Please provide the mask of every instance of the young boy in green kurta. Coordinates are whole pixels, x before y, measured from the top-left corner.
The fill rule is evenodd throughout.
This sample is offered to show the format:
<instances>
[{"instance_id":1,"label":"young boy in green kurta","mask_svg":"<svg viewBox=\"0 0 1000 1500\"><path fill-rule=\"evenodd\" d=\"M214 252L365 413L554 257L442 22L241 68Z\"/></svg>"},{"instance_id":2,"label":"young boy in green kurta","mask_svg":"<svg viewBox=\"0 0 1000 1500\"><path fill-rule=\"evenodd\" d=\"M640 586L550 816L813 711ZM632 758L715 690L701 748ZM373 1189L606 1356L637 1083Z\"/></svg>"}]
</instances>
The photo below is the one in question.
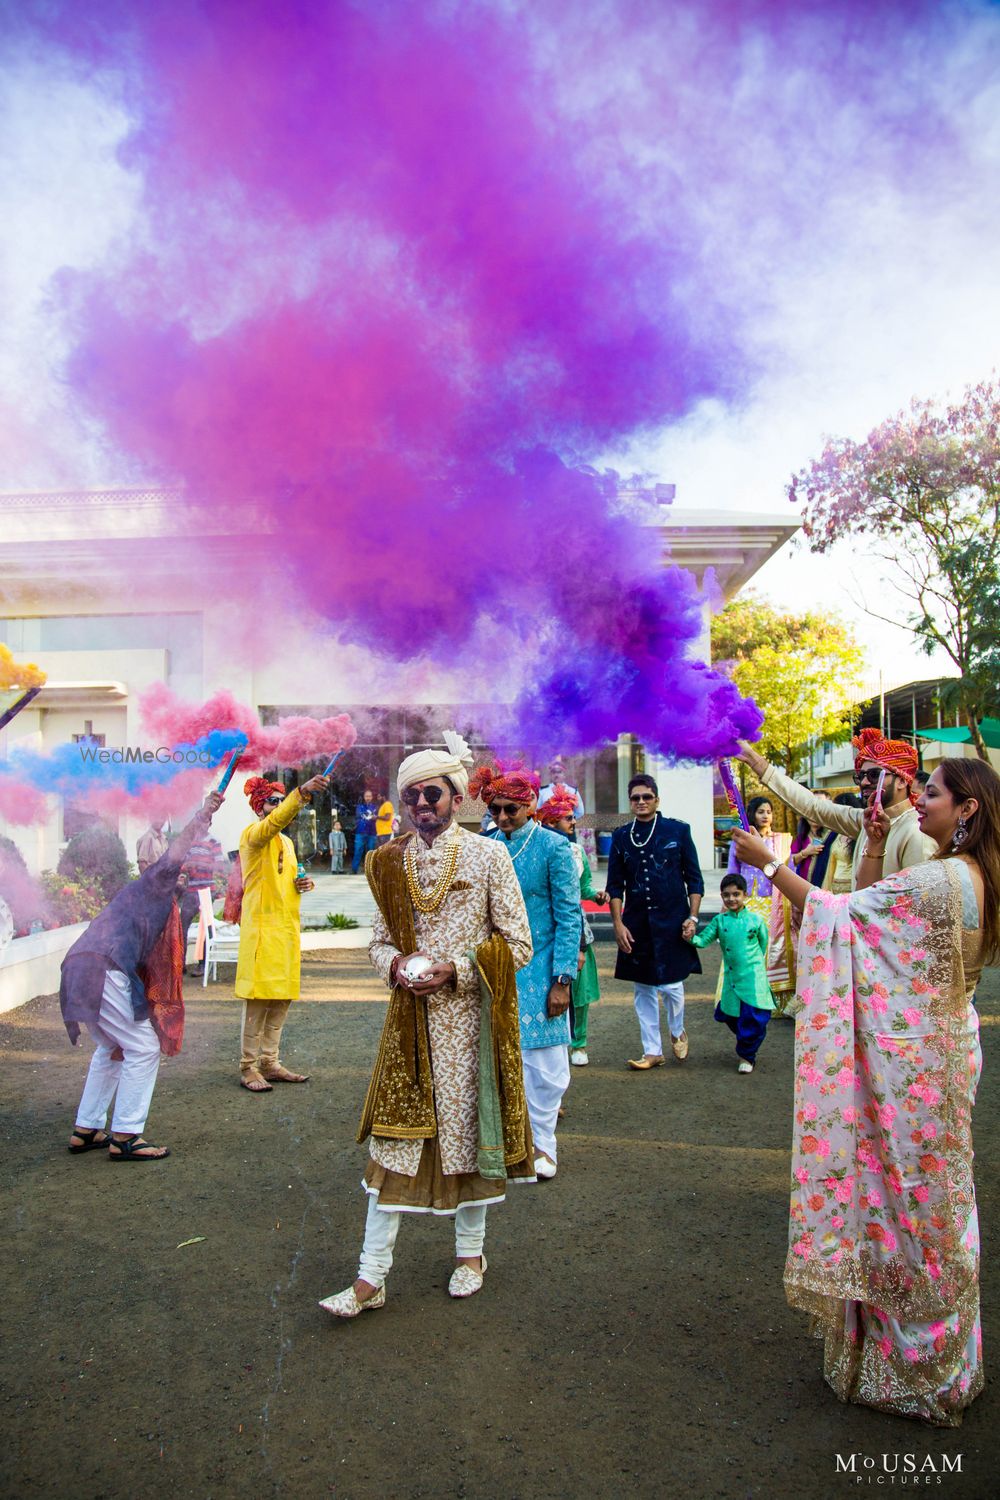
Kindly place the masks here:
<instances>
[{"instance_id":1,"label":"young boy in green kurta","mask_svg":"<svg viewBox=\"0 0 1000 1500\"><path fill-rule=\"evenodd\" d=\"M692 934L686 939L699 949L715 941L719 942L724 962L724 978L721 996L715 1010L715 1019L726 1025L735 1034L739 1074L750 1074L754 1069L756 1055L765 1037L768 1022L775 1007L767 980L766 965L769 938L767 925L760 915L746 908L747 882L741 874L734 873L725 875L720 888L725 910L712 919L701 934Z\"/></svg>"}]
</instances>

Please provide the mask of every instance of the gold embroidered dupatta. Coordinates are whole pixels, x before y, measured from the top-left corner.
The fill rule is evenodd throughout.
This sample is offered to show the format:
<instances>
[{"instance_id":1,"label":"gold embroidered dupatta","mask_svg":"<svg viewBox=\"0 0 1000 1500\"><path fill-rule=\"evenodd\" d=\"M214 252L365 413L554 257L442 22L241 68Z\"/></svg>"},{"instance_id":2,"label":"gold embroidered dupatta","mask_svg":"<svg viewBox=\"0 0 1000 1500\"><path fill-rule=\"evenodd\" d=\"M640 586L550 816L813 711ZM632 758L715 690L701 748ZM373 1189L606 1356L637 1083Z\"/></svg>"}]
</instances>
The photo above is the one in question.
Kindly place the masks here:
<instances>
[{"instance_id":1,"label":"gold embroidered dupatta","mask_svg":"<svg viewBox=\"0 0 1000 1500\"><path fill-rule=\"evenodd\" d=\"M397 1139L431 1139L437 1135L426 1006L421 997L397 984L391 991L388 1009L356 1139L361 1143L371 1134ZM365 860L365 874L395 946L405 955L415 952L417 945L412 906L406 884L403 858L412 834L368 853Z\"/></svg>"},{"instance_id":2,"label":"gold embroidered dupatta","mask_svg":"<svg viewBox=\"0 0 1000 1500\"><path fill-rule=\"evenodd\" d=\"M480 1043L480 1160L490 1176L503 1175L503 1168L527 1162L526 1171L533 1172L533 1154L523 1082L515 973L509 945L497 932L474 951L483 997ZM437 1133L426 1004L423 998L398 985L393 988L356 1139L361 1143L371 1134L392 1139L433 1139ZM411 834L368 854L365 864L366 876L395 946L406 955L418 948L412 910L402 859Z\"/></svg>"},{"instance_id":3,"label":"gold embroidered dupatta","mask_svg":"<svg viewBox=\"0 0 1000 1500\"><path fill-rule=\"evenodd\" d=\"M906 869L865 890L842 896L817 890L807 901L801 929L796 1001L795 1109L790 1235L784 1282L789 1303L816 1316L821 1331L843 1321L842 1299L859 1301L905 1323L945 1317L977 1285L979 1252L968 1230L975 1207L972 1164L969 1007L962 956L962 900L958 873L946 859Z\"/></svg>"}]
</instances>

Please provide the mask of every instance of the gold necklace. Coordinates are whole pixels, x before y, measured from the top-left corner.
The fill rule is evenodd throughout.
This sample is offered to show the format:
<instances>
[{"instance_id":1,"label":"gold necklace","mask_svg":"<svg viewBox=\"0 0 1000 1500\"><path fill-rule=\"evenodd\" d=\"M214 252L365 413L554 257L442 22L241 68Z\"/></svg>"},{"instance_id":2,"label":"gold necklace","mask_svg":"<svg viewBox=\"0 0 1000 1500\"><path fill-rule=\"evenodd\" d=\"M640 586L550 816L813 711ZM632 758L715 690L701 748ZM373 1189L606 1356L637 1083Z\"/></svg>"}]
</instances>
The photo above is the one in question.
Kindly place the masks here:
<instances>
[{"instance_id":1,"label":"gold necklace","mask_svg":"<svg viewBox=\"0 0 1000 1500\"><path fill-rule=\"evenodd\" d=\"M424 891L418 883L413 843L406 849L404 857L404 869L409 893L415 908L423 914L433 914L439 909L448 893L455 877L459 854L459 841L455 839L450 842L442 871L434 885L429 891Z\"/></svg>"}]
</instances>

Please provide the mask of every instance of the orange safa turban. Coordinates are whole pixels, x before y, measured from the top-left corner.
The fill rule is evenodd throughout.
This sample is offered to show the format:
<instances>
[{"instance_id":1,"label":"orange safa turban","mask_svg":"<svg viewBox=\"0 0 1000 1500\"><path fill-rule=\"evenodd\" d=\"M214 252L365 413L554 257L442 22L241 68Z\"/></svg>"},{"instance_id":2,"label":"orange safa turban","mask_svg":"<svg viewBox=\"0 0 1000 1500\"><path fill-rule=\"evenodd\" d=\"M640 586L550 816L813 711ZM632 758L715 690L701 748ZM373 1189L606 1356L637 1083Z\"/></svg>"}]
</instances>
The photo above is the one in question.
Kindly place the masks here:
<instances>
[{"instance_id":1,"label":"orange safa turban","mask_svg":"<svg viewBox=\"0 0 1000 1500\"><path fill-rule=\"evenodd\" d=\"M544 824L554 824L564 817L575 815L576 807L576 796L565 785L557 784L551 795L538 810L536 816L538 821Z\"/></svg>"},{"instance_id":2,"label":"orange safa turban","mask_svg":"<svg viewBox=\"0 0 1000 1500\"><path fill-rule=\"evenodd\" d=\"M258 817L264 804L271 795L278 794L285 797L285 788L283 784L270 781L264 777L256 777L250 779L246 784L244 790L250 801L251 808Z\"/></svg>"},{"instance_id":3,"label":"orange safa turban","mask_svg":"<svg viewBox=\"0 0 1000 1500\"><path fill-rule=\"evenodd\" d=\"M855 772L864 761L873 761L888 772L899 776L909 783L918 769L918 758L916 750L904 741L884 739L878 729L866 728L852 740L855 751Z\"/></svg>"},{"instance_id":4,"label":"orange safa turban","mask_svg":"<svg viewBox=\"0 0 1000 1500\"><path fill-rule=\"evenodd\" d=\"M540 783L538 775L519 765L506 770L499 765L492 765L487 763L476 768L469 783L469 792L472 797L479 796L488 807L499 796L519 803L527 803L538 794Z\"/></svg>"}]
</instances>

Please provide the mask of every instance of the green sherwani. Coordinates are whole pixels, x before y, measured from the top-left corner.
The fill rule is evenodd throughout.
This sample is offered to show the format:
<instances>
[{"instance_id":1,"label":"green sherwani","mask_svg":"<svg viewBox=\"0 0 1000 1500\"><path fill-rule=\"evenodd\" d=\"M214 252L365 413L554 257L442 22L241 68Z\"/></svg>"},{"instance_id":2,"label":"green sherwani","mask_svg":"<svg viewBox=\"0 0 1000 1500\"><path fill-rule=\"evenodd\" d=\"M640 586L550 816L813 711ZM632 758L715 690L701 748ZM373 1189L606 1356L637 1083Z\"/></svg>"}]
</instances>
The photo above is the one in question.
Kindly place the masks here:
<instances>
[{"instance_id":1,"label":"green sherwani","mask_svg":"<svg viewBox=\"0 0 1000 1500\"><path fill-rule=\"evenodd\" d=\"M593 942L585 948L584 964L572 984L571 991L572 1013L572 1046L574 1050L586 1048L588 1032L588 1006L600 999L598 971ZM590 866L582 848L576 844L570 844L580 875L581 900L596 900L597 893L593 887Z\"/></svg>"},{"instance_id":2,"label":"green sherwani","mask_svg":"<svg viewBox=\"0 0 1000 1500\"><path fill-rule=\"evenodd\" d=\"M719 1007L723 1014L738 1018L741 1002L758 1010L773 1011L775 1006L767 980L766 965L769 937L767 925L760 915L745 907L738 912L723 911L714 917L702 932L692 937L692 944L700 949L715 941L719 942L724 962L724 975Z\"/></svg>"}]
</instances>

